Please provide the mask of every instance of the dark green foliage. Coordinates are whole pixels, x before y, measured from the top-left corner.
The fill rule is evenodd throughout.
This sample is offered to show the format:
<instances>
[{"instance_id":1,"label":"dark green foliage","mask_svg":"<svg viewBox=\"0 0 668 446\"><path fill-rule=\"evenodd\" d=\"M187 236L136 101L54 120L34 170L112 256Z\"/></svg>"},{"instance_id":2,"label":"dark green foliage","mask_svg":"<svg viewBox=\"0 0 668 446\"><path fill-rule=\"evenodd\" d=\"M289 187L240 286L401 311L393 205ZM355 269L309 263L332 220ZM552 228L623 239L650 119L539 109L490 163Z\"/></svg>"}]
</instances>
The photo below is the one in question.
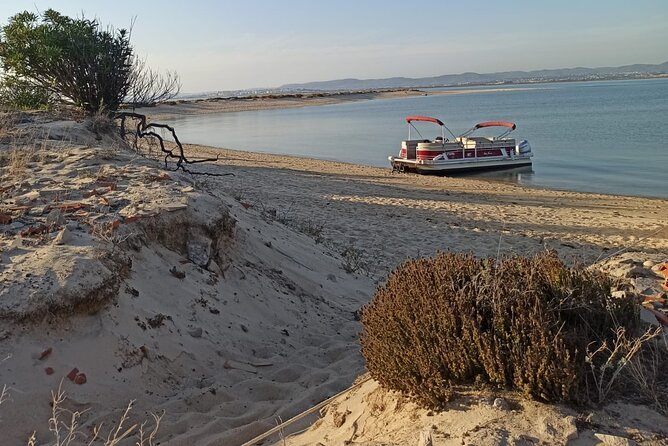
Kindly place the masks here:
<instances>
[{"instance_id":1,"label":"dark green foliage","mask_svg":"<svg viewBox=\"0 0 668 446\"><path fill-rule=\"evenodd\" d=\"M585 360L588 344L600 345L603 340L614 341L616 326L623 326L633 333L638 323L636 306L632 298L611 299L610 295L611 279L597 272L566 267L552 251L531 258L516 256L500 259L477 259L470 254L453 253L441 254L432 259L411 260L397 268L363 311L362 352L371 375L387 388L408 394L425 407L439 408L451 398L451 385L482 382L519 390L529 396L547 401L583 402L590 397L586 382L591 369Z\"/></svg>"},{"instance_id":2,"label":"dark green foliage","mask_svg":"<svg viewBox=\"0 0 668 446\"><path fill-rule=\"evenodd\" d=\"M46 90L41 88L37 88L29 84L13 78L7 78L0 81L0 103L9 107L22 110L35 110L48 108L54 101L54 97Z\"/></svg>"},{"instance_id":3,"label":"dark green foliage","mask_svg":"<svg viewBox=\"0 0 668 446\"><path fill-rule=\"evenodd\" d=\"M125 30L101 30L98 21L84 18L73 19L50 9L39 16L26 11L11 17L8 24L2 27L0 38L0 57L6 78L47 92L61 100L83 108L89 112L116 110L128 93L132 70L133 52L129 42L129 33Z\"/></svg>"}]
</instances>

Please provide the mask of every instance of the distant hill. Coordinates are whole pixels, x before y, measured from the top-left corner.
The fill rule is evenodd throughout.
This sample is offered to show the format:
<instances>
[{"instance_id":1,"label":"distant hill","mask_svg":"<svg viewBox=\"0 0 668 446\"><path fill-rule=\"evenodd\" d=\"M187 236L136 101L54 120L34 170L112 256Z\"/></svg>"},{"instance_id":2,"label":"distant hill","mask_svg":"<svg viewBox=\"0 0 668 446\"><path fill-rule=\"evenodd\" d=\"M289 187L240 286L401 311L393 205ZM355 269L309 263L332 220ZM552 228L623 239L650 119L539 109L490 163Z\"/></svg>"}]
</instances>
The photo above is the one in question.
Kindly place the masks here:
<instances>
[{"instance_id":1,"label":"distant hill","mask_svg":"<svg viewBox=\"0 0 668 446\"><path fill-rule=\"evenodd\" d=\"M661 64L638 64L614 67L587 68L583 67L529 71L513 71L482 74L471 72L419 78L396 77L379 79L357 79L353 78L303 83L288 84L281 86L278 90L356 90L390 88L406 88L473 85L565 81L645 78L664 75L668 75L668 61Z\"/></svg>"}]
</instances>

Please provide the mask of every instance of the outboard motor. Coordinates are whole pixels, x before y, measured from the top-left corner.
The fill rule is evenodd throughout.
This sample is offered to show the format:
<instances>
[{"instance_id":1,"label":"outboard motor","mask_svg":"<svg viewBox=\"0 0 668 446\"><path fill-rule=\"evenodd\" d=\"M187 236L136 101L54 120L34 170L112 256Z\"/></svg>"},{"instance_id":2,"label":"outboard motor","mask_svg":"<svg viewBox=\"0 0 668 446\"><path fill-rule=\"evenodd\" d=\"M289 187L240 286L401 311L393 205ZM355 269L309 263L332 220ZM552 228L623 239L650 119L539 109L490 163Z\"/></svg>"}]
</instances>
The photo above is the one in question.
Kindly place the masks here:
<instances>
[{"instance_id":1,"label":"outboard motor","mask_svg":"<svg viewBox=\"0 0 668 446\"><path fill-rule=\"evenodd\" d=\"M531 148L530 144L527 140L523 140L516 146L515 150L517 155L523 155L531 152Z\"/></svg>"}]
</instances>

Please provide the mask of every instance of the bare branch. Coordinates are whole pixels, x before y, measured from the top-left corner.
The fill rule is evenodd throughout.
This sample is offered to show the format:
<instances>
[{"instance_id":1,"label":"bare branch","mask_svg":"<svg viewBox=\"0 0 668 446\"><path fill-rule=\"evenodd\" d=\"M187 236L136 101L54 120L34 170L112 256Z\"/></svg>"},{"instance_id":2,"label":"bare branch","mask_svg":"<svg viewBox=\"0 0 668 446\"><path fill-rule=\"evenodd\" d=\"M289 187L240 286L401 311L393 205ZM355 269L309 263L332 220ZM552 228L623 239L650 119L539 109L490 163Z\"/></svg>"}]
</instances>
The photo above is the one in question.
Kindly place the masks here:
<instances>
[{"instance_id":1,"label":"bare branch","mask_svg":"<svg viewBox=\"0 0 668 446\"><path fill-rule=\"evenodd\" d=\"M148 123L145 115L132 112L122 112L116 114L114 118L120 120L121 137L126 138L126 119L133 119L137 121L135 132L132 134L137 138L153 138L158 141L161 151L164 155L165 169L176 171L178 170L195 175L220 176L235 175L231 173L192 172L186 165L208 162L214 162L218 160L218 157L193 160L188 159L185 155L183 146L177 136L174 128L166 124ZM154 129L164 129L171 133L173 139L177 147L173 149L168 149L165 144L164 140ZM176 165L173 169L169 169L168 160L176 160ZM137 148L136 140L135 138L135 148ZM178 149L177 153L173 152Z\"/></svg>"}]
</instances>

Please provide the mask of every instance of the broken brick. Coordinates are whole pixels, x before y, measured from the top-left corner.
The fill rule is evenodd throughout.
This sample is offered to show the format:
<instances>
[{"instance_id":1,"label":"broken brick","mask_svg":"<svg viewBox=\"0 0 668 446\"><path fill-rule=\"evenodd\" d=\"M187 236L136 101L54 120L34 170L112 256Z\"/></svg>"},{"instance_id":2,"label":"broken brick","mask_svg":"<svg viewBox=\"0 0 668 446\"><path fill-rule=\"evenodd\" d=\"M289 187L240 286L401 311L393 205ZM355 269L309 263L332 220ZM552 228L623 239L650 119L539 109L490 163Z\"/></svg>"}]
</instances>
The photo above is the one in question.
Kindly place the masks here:
<instances>
[{"instance_id":1,"label":"broken brick","mask_svg":"<svg viewBox=\"0 0 668 446\"><path fill-rule=\"evenodd\" d=\"M55 371L54 370L52 367L47 367L45 368L45 372L47 375L51 375L54 374Z\"/></svg>"},{"instance_id":2,"label":"broken brick","mask_svg":"<svg viewBox=\"0 0 668 446\"><path fill-rule=\"evenodd\" d=\"M28 237L30 236L37 235L48 232L48 227L42 224L38 224L40 225L32 226L20 232L20 235L24 237Z\"/></svg>"},{"instance_id":3,"label":"broken brick","mask_svg":"<svg viewBox=\"0 0 668 446\"><path fill-rule=\"evenodd\" d=\"M8 224L12 222L12 217L9 215L4 213L0 213L0 224L4 225Z\"/></svg>"},{"instance_id":4,"label":"broken brick","mask_svg":"<svg viewBox=\"0 0 668 446\"><path fill-rule=\"evenodd\" d=\"M47 358L52 352L52 348L50 347L49 347L41 353L38 359L41 360L43 360Z\"/></svg>"},{"instance_id":5,"label":"broken brick","mask_svg":"<svg viewBox=\"0 0 668 446\"><path fill-rule=\"evenodd\" d=\"M98 181L95 183L102 187L108 187L109 189L109 191L114 191L117 189L117 185L115 182L109 181Z\"/></svg>"},{"instance_id":6,"label":"broken brick","mask_svg":"<svg viewBox=\"0 0 668 446\"><path fill-rule=\"evenodd\" d=\"M80 202L71 202L69 203L58 204L54 206L54 207L64 211L74 211L80 209L84 207L84 204Z\"/></svg>"},{"instance_id":7,"label":"broken brick","mask_svg":"<svg viewBox=\"0 0 668 446\"><path fill-rule=\"evenodd\" d=\"M133 216L128 216L124 218L124 223L128 224L136 221L140 218L139 217L138 215L131 215Z\"/></svg>"},{"instance_id":8,"label":"broken brick","mask_svg":"<svg viewBox=\"0 0 668 446\"><path fill-rule=\"evenodd\" d=\"M75 367L66 375L69 380L74 381L79 372L79 370Z\"/></svg>"}]
</instances>

